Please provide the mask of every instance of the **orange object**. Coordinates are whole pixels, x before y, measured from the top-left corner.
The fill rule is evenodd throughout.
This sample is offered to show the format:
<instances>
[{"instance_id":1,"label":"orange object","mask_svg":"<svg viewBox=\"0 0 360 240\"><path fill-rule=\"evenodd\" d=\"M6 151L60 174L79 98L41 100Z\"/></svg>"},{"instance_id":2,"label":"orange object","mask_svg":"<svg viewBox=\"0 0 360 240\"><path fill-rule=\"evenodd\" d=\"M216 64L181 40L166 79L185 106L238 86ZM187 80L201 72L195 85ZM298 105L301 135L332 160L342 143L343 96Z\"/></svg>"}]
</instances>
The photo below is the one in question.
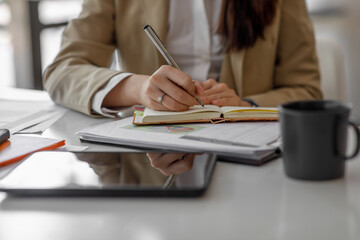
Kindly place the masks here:
<instances>
[{"instance_id":1,"label":"orange object","mask_svg":"<svg viewBox=\"0 0 360 240\"><path fill-rule=\"evenodd\" d=\"M0 151L1 151L10 145L10 141L6 140L8 141L6 141L0 145Z\"/></svg>"},{"instance_id":2,"label":"orange object","mask_svg":"<svg viewBox=\"0 0 360 240\"><path fill-rule=\"evenodd\" d=\"M12 135L6 146L0 145L0 167L2 167L19 161L31 154L38 151L52 150L65 145L65 140L60 140L38 137L20 136Z\"/></svg>"}]
</instances>

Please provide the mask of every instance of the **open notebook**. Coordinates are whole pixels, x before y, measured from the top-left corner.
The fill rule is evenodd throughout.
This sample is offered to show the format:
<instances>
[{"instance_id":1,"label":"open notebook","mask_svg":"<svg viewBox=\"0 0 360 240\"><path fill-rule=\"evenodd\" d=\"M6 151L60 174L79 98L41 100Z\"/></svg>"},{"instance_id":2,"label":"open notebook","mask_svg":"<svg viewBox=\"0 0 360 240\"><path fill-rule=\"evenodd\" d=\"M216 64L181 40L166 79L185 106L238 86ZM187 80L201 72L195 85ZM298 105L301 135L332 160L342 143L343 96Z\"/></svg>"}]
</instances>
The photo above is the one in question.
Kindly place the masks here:
<instances>
[{"instance_id":1,"label":"open notebook","mask_svg":"<svg viewBox=\"0 0 360 240\"><path fill-rule=\"evenodd\" d=\"M247 121L274 121L278 120L278 112L277 108L244 107L240 107L228 106L220 107L212 105L206 105L203 107L199 105L195 105L186 111L179 112L161 111L156 111L146 107L144 111L136 111L133 120L133 124L138 125L163 124L182 123L209 122L215 123L224 122Z\"/></svg>"}]
</instances>

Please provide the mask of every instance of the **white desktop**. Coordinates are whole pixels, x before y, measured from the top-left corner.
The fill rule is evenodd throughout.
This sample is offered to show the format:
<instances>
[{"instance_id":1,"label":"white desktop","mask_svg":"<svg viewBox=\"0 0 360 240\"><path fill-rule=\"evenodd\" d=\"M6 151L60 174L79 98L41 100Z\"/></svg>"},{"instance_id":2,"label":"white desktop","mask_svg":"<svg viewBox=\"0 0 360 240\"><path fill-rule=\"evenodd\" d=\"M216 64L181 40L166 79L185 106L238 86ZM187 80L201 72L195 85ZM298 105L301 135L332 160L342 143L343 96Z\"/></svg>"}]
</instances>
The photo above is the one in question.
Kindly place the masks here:
<instances>
[{"instance_id":1,"label":"white desktop","mask_svg":"<svg viewBox=\"0 0 360 240\"><path fill-rule=\"evenodd\" d=\"M360 239L360 156L347 164L346 174L345 178L332 181L314 182L289 179L285 176L281 158L269 162L259 167L232 163L218 162L209 188L201 198L96 198L92 197L64 198L20 198L0 194L0 239L50 239L54 240L81 239L160 239L272 239L276 240L331 239ZM43 136L65 139L68 145L88 147L85 151L126 151L130 149L107 145L100 145L81 141L74 133L84 128L108 121L110 119L95 119L73 111L67 111L63 116L41 135Z\"/></svg>"}]
</instances>

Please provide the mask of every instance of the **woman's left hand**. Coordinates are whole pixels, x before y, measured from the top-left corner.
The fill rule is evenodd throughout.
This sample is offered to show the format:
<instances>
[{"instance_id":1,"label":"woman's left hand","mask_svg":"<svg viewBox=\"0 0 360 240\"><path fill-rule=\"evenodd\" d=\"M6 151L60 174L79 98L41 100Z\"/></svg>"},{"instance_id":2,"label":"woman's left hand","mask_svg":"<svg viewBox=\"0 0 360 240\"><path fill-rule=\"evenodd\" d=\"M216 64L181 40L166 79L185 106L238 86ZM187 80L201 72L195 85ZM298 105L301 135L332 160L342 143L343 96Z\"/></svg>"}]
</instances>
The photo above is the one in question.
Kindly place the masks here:
<instances>
[{"instance_id":1,"label":"woman's left hand","mask_svg":"<svg viewBox=\"0 0 360 240\"><path fill-rule=\"evenodd\" d=\"M204 90L202 94L200 96L204 104L210 104L218 106L251 106L248 102L244 101L243 102L237 94L236 94L234 90L230 88L224 83L219 83L217 82L213 79L208 79L202 83Z\"/></svg>"}]
</instances>

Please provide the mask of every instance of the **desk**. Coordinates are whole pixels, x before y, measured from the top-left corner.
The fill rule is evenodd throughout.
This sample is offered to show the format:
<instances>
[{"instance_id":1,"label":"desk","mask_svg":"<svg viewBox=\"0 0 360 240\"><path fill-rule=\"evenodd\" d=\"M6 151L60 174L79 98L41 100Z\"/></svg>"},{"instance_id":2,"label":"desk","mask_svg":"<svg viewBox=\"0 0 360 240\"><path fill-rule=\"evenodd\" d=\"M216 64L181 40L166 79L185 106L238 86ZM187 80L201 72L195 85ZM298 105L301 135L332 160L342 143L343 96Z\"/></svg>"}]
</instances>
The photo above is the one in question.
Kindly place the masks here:
<instances>
[{"instance_id":1,"label":"desk","mask_svg":"<svg viewBox=\"0 0 360 240\"><path fill-rule=\"evenodd\" d=\"M137 239L161 240L192 239L264 239L285 240L324 239L328 240L360 239L360 157L348 162L346 178L324 182L307 182L288 179L284 174L282 161L278 159L260 167L218 162L210 187L203 197L192 199L112 198L31 198L25 199L8 197L4 194L0 195L0 240L13 239L60 240L75 239ZM106 119L92 119L79 113L70 111L43 134L47 136L57 136L66 140L75 145L89 145L91 150L124 150L126 149L109 146L81 143L73 133L79 129L110 120Z\"/></svg>"}]
</instances>

